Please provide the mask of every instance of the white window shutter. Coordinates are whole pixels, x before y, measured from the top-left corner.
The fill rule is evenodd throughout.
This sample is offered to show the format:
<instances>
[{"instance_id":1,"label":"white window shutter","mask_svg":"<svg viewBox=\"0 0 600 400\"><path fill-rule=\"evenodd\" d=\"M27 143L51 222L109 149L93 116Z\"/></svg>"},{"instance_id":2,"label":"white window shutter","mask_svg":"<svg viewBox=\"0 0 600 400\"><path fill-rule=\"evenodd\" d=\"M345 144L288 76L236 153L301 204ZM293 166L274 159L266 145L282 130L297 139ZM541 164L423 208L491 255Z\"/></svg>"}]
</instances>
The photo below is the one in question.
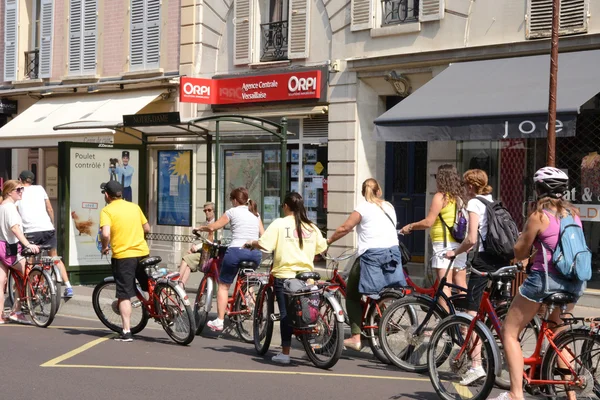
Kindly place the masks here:
<instances>
[{"instance_id":1,"label":"white window shutter","mask_svg":"<svg viewBox=\"0 0 600 400\"><path fill-rule=\"evenodd\" d=\"M130 50L130 70L140 70L144 69L144 59L145 37L144 33L145 11L145 0L131 0L131 13L130 11L131 23Z\"/></svg>"},{"instance_id":2,"label":"white window shutter","mask_svg":"<svg viewBox=\"0 0 600 400\"><path fill-rule=\"evenodd\" d=\"M444 18L445 8L445 4L444 0L419 0L419 20L423 22L430 21L440 20Z\"/></svg>"},{"instance_id":3,"label":"white window shutter","mask_svg":"<svg viewBox=\"0 0 600 400\"><path fill-rule=\"evenodd\" d=\"M310 6L311 0L289 0L288 35L288 59L301 59L308 58L309 51L310 13Z\"/></svg>"},{"instance_id":4,"label":"white window shutter","mask_svg":"<svg viewBox=\"0 0 600 400\"><path fill-rule=\"evenodd\" d=\"M40 21L40 36L41 40L39 52L39 78L51 78L52 56L53 18L53 0L41 0Z\"/></svg>"},{"instance_id":5,"label":"white window shutter","mask_svg":"<svg viewBox=\"0 0 600 400\"><path fill-rule=\"evenodd\" d=\"M588 31L588 17L589 0L561 0L559 12L559 34L564 35L580 33L584 33ZM552 23L552 0L527 0L527 7L526 30L526 38L531 39L551 37Z\"/></svg>"},{"instance_id":6,"label":"white window shutter","mask_svg":"<svg viewBox=\"0 0 600 400\"><path fill-rule=\"evenodd\" d=\"M82 24L83 2L85 0L70 0L69 21L69 40L68 71L70 75L81 74L82 68L82 56L83 28Z\"/></svg>"},{"instance_id":7,"label":"white window shutter","mask_svg":"<svg viewBox=\"0 0 600 400\"><path fill-rule=\"evenodd\" d=\"M374 23L373 0L351 0L351 31L357 31L369 29L374 28Z\"/></svg>"},{"instance_id":8,"label":"white window shutter","mask_svg":"<svg viewBox=\"0 0 600 400\"><path fill-rule=\"evenodd\" d=\"M97 0L84 0L83 21L82 61L82 73L85 75L96 74L97 54Z\"/></svg>"},{"instance_id":9,"label":"white window shutter","mask_svg":"<svg viewBox=\"0 0 600 400\"><path fill-rule=\"evenodd\" d=\"M145 53L145 69L150 69L159 68L160 64L160 33L161 11L161 0L147 0L146 9L146 30L145 34L146 40Z\"/></svg>"},{"instance_id":10,"label":"white window shutter","mask_svg":"<svg viewBox=\"0 0 600 400\"><path fill-rule=\"evenodd\" d=\"M4 33L5 48L4 49L4 81L13 81L17 80L18 59L18 4L17 0L5 0Z\"/></svg>"},{"instance_id":11,"label":"white window shutter","mask_svg":"<svg viewBox=\"0 0 600 400\"><path fill-rule=\"evenodd\" d=\"M239 65L250 64L252 57L252 40L251 29L252 25L251 21L253 0L234 0L234 64Z\"/></svg>"}]
</instances>

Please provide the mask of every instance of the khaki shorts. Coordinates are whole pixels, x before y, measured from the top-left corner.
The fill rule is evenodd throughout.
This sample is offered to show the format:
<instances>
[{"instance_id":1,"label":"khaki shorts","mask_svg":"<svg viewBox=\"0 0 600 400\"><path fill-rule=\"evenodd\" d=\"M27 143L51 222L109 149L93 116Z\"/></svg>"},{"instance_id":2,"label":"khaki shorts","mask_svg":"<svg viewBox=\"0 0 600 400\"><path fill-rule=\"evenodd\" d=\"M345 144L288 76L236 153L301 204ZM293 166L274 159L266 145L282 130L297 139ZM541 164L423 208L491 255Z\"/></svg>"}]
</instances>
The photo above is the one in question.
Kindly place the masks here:
<instances>
[{"instance_id":1,"label":"khaki shorts","mask_svg":"<svg viewBox=\"0 0 600 400\"><path fill-rule=\"evenodd\" d=\"M199 269L199 263L201 258L201 254L202 253L198 252L196 253L186 254L182 259L190 268L191 272L197 272Z\"/></svg>"}]
</instances>

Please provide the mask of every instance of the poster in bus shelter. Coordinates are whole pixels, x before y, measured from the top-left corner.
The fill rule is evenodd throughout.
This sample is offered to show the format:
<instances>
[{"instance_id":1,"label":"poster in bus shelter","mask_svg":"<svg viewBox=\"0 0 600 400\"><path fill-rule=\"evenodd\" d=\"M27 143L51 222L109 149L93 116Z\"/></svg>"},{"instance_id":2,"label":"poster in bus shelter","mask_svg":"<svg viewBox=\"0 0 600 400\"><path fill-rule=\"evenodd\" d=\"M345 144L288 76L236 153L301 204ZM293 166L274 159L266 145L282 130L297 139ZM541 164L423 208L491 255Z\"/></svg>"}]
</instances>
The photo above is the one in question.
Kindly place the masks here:
<instances>
[{"instance_id":1,"label":"poster in bus shelter","mask_svg":"<svg viewBox=\"0 0 600 400\"><path fill-rule=\"evenodd\" d=\"M192 226L192 185L191 181L192 173L192 150L170 150L168 151L158 151L158 194L157 198L158 202L158 213L157 220L159 225L182 226Z\"/></svg>"},{"instance_id":2,"label":"poster in bus shelter","mask_svg":"<svg viewBox=\"0 0 600 400\"><path fill-rule=\"evenodd\" d=\"M137 204L139 200L140 150L132 148L119 148L112 145L102 145L108 147L79 147L75 145L69 148L69 216L68 239L69 243L68 262L70 267L98 265L104 263L101 257L100 222L100 212L106 205L105 198L101 191L100 185L114 179L123 185L123 199Z\"/></svg>"}]
</instances>

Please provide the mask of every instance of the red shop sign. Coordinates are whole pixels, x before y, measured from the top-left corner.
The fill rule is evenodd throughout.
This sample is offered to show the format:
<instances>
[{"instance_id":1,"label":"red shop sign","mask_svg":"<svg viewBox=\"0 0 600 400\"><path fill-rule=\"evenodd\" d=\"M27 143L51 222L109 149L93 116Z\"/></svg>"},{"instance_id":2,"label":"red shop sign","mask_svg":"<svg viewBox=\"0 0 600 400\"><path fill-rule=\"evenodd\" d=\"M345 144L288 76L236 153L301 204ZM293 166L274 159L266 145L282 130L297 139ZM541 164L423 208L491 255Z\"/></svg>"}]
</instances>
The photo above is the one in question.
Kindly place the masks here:
<instances>
[{"instance_id":1,"label":"red shop sign","mask_svg":"<svg viewBox=\"0 0 600 400\"><path fill-rule=\"evenodd\" d=\"M241 104L262 102L287 101L306 99L319 99L321 95L321 70L285 73L279 74L220 79L211 79L182 77L180 84L180 102L186 102L218 105L225 104Z\"/></svg>"}]
</instances>

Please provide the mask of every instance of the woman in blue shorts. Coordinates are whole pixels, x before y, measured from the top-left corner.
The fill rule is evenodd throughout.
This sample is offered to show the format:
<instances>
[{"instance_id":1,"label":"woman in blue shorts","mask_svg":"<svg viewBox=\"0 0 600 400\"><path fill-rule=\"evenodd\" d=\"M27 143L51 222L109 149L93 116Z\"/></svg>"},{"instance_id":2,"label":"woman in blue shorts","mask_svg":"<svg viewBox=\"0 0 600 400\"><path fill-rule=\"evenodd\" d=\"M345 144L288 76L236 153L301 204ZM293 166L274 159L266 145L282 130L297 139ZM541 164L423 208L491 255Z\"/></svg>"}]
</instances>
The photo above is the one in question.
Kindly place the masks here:
<instances>
[{"instance_id":1,"label":"woman in blue shorts","mask_svg":"<svg viewBox=\"0 0 600 400\"><path fill-rule=\"evenodd\" d=\"M214 320L208 322L207 326L214 331L223 331L224 319L228 301L230 287L236 278L240 261L254 261L258 265L261 261L262 255L260 251L242 248L247 241L257 240L265 230L257 210L257 204L250 199L246 188L241 187L233 190L229 196L233 207L228 210L214 223L198 228L199 231L212 232L230 224L232 236L231 241L222 261L221 266L217 296L217 309L218 317Z\"/></svg>"},{"instance_id":2,"label":"woman in blue shorts","mask_svg":"<svg viewBox=\"0 0 600 400\"><path fill-rule=\"evenodd\" d=\"M522 331L539 311L543 300L550 295L557 292L567 292L573 294L577 299L582 295L585 288L585 282L565 280L551 265L552 253L549 249L557 248L560 229L560 217L570 212L574 214L578 211L570 204L562 199L562 194L568 190L568 176L561 170L551 167L543 167L534 174L534 183L538 199L530 214L525 227L514 248L516 259L528 259L532 245L536 250L530 273L519 289L518 293L512 303L502 328L503 342L510 375L510 392L502 392L495 400L523 400L523 372L524 364L521 345L518 339ZM557 307L549 319L558 324L562 323L560 317L561 309ZM569 399L575 399L575 392L567 392ZM581 220L575 214L575 222L581 226ZM566 311L571 311L575 304L569 304Z\"/></svg>"}]
</instances>

